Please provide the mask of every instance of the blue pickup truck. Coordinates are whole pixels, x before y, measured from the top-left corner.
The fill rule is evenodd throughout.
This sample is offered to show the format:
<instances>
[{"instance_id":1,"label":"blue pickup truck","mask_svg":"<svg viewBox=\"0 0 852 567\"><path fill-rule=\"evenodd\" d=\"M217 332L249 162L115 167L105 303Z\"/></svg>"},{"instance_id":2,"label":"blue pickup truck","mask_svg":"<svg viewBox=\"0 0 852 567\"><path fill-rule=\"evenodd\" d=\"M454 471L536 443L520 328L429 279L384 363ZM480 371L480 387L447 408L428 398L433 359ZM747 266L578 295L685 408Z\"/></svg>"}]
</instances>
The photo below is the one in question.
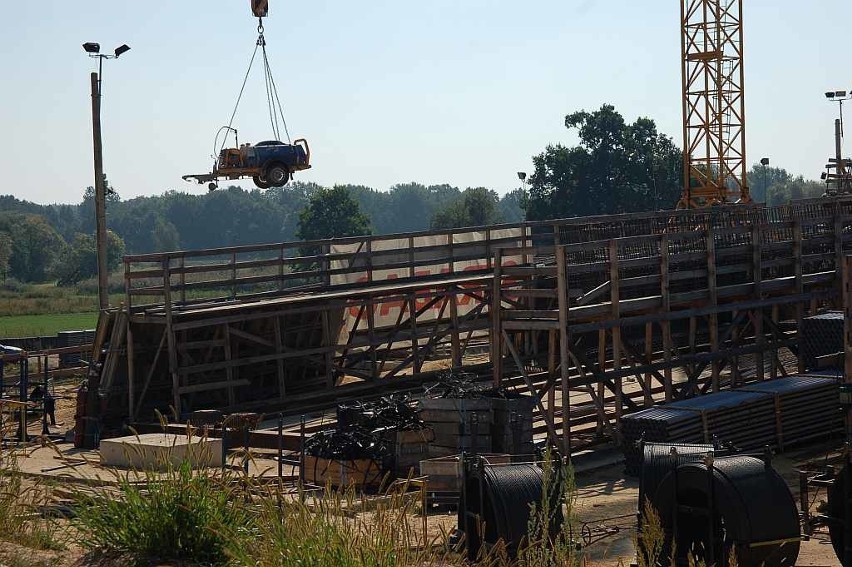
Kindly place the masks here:
<instances>
[{"instance_id":1,"label":"blue pickup truck","mask_svg":"<svg viewBox=\"0 0 852 567\"><path fill-rule=\"evenodd\" d=\"M260 142L254 145L244 144L237 148L225 148L221 150L211 173L186 175L181 177L185 180L208 184L210 190L216 189L218 179L229 179L252 178L256 186L263 189L284 186L291 178L294 172L310 168L310 150L306 139L297 139L291 144L275 140Z\"/></svg>"}]
</instances>

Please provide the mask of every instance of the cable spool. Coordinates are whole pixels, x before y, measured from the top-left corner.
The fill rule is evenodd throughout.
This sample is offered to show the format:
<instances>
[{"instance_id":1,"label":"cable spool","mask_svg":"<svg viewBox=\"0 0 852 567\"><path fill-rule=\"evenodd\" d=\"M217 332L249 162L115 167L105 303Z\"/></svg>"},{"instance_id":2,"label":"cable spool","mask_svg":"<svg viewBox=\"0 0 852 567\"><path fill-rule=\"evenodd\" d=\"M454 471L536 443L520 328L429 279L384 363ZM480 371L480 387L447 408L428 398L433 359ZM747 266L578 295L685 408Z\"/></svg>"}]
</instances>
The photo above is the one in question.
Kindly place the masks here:
<instances>
[{"instance_id":1,"label":"cable spool","mask_svg":"<svg viewBox=\"0 0 852 567\"><path fill-rule=\"evenodd\" d=\"M668 561L674 540L678 564L687 564L689 553L709 564L726 565L731 551L736 554L737 563L742 566L793 567L798 556L800 543L800 530L796 504L785 482L775 470L761 459L743 456L709 459L705 462L683 464L663 479L651 500L659 515L666 537L663 553L663 563Z\"/></svg>"},{"instance_id":2,"label":"cable spool","mask_svg":"<svg viewBox=\"0 0 852 567\"><path fill-rule=\"evenodd\" d=\"M643 457L640 474L639 497L639 514L643 514L645 499L652 500L655 492L663 479L681 464L689 462L702 461L707 454L713 454L715 449L713 444L658 443L646 442L642 444Z\"/></svg>"},{"instance_id":3,"label":"cable spool","mask_svg":"<svg viewBox=\"0 0 852 567\"><path fill-rule=\"evenodd\" d=\"M465 475L459 509L459 527L467 536L468 559L476 560L483 545L493 545L502 540L510 556L515 556L524 543L530 525L532 505L541 510L544 490L542 469L538 465L530 463L503 465L488 465L478 459L465 462ZM562 479L560 474L554 474L550 493L549 535L552 541L558 534L563 518L561 505Z\"/></svg>"},{"instance_id":4,"label":"cable spool","mask_svg":"<svg viewBox=\"0 0 852 567\"><path fill-rule=\"evenodd\" d=\"M847 494L852 497L852 486L849 486L850 478L849 465L843 467L835 477L833 482L828 488L828 512L833 521L828 523L829 532L832 545L836 555L845 567L850 564L845 546L846 539L847 523L849 519L849 506Z\"/></svg>"}]
</instances>

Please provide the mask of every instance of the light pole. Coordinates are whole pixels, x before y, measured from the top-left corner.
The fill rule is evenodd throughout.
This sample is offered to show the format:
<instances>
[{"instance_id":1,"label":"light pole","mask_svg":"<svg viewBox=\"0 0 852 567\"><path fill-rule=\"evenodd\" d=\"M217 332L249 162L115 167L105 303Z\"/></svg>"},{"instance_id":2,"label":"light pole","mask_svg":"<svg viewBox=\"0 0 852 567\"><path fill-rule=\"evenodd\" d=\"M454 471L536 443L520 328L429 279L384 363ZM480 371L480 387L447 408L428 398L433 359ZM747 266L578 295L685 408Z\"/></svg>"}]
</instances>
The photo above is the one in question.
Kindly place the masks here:
<instances>
[{"instance_id":1,"label":"light pole","mask_svg":"<svg viewBox=\"0 0 852 567\"><path fill-rule=\"evenodd\" d=\"M850 189L846 169L846 165L842 157L842 138L844 137L843 122L843 102L852 99L844 89L837 91L830 91L825 93L826 98L833 102L838 102L839 106L839 119L835 119L835 159L834 164L836 171L837 193Z\"/></svg>"},{"instance_id":2,"label":"light pole","mask_svg":"<svg viewBox=\"0 0 852 567\"><path fill-rule=\"evenodd\" d=\"M762 167L763 173L763 184L765 196L764 199L766 205L769 205L769 194L766 175L766 168L769 164L771 160L767 157L763 157L765 158L761 158L760 163Z\"/></svg>"},{"instance_id":3,"label":"light pole","mask_svg":"<svg viewBox=\"0 0 852 567\"><path fill-rule=\"evenodd\" d=\"M83 49L88 53L90 57L98 59L98 73L92 72L90 77L91 81L93 139L93 152L95 187L96 243L97 254L99 309L104 310L109 307L107 253L107 235L105 210L106 190L104 181L100 114L101 106L102 66L103 60L116 58L131 49L125 43L115 49L113 55L100 53L100 44L92 42L83 43Z\"/></svg>"}]
</instances>

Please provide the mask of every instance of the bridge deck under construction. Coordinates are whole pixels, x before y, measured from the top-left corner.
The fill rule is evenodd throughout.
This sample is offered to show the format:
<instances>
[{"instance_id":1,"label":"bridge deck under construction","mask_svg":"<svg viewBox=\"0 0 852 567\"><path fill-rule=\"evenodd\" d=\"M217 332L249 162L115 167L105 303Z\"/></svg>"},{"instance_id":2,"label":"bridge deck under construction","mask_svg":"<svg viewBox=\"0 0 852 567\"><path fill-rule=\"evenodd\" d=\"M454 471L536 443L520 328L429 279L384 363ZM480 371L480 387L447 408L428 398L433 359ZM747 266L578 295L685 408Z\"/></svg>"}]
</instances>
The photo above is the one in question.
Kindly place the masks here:
<instances>
[{"instance_id":1,"label":"bridge deck under construction","mask_svg":"<svg viewBox=\"0 0 852 567\"><path fill-rule=\"evenodd\" d=\"M533 392L540 399L537 430L574 449L616 434L621 415L647 406L785 374L800 368L798 330L803 318L822 309L839 307L842 257L852 249L852 199L820 199L777 207L729 206L705 210L631 214L385 236L284 243L130 256L125 258L126 299L123 306L100 319L102 367L97 383L105 426L153 420L154 410L184 416L194 410L215 408L227 411L294 412L330 405L345 396L372 396L429 382L444 369L467 370L497 382Z\"/></svg>"}]
</instances>

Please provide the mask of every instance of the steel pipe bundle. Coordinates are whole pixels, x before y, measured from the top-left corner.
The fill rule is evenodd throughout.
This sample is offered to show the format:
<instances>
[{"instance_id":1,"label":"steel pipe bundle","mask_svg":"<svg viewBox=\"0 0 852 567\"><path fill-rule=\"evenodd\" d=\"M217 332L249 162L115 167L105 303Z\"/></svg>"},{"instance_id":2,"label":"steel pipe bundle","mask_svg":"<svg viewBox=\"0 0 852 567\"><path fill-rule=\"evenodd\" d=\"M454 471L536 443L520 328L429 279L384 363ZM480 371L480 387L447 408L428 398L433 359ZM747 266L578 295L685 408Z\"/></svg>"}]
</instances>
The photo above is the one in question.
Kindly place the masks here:
<instances>
[{"instance_id":1,"label":"steel pipe bundle","mask_svg":"<svg viewBox=\"0 0 852 567\"><path fill-rule=\"evenodd\" d=\"M837 379L816 375L798 375L748 385L744 388L700 396L646 409L624 417L621 423L627 473L637 475L643 457L637 445L640 438L650 442L705 443L716 442L732 445L741 450L754 450L768 445L782 448L788 444L799 442L839 431L842 425L838 402Z\"/></svg>"}]
</instances>

